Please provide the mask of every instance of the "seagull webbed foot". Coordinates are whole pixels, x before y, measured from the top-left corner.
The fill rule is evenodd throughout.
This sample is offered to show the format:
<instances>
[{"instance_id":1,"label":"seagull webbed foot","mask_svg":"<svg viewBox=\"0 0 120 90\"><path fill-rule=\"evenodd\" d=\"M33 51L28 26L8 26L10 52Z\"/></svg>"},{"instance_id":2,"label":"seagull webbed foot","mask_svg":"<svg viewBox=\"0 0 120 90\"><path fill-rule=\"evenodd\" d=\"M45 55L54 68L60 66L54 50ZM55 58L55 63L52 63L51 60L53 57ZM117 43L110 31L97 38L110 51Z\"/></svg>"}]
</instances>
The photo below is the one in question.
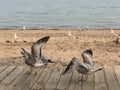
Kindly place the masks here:
<instances>
[{"instance_id":1,"label":"seagull webbed foot","mask_svg":"<svg viewBox=\"0 0 120 90\"><path fill-rule=\"evenodd\" d=\"M83 81L86 81L88 79L88 75L84 75L83 77Z\"/></svg>"}]
</instances>

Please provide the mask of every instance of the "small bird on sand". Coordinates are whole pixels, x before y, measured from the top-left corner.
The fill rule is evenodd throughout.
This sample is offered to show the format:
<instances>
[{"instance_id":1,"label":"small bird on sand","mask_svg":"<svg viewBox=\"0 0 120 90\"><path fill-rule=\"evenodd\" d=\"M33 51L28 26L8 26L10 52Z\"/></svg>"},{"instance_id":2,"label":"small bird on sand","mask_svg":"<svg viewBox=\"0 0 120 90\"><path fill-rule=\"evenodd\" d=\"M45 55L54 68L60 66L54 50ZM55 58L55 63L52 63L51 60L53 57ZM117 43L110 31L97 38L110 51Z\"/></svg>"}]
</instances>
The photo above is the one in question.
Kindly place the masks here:
<instances>
[{"instance_id":1,"label":"small bird on sand","mask_svg":"<svg viewBox=\"0 0 120 90\"><path fill-rule=\"evenodd\" d=\"M23 41L20 37L19 38L15 32L14 34L14 38L13 36L14 42L22 42Z\"/></svg>"},{"instance_id":2,"label":"small bird on sand","mask_svg":"<svg viewBox=\"0 0 120 90\"><path fill-rule=\"evenodd\" d=\"M77 39L75 36L75 34L74 36L70 30L68 33L68 37L69 36L73 37L73 39Z\"/></svg>"},{"instance_id":3,"label":"small bird on sand","mask_svg":"<svg viewBox=\"0 0 120 90\"><path fill-rule=\"evenodd\" d=\"M118 37L118 34L115 33L111 27L111 34L116 37Z\"/></svg>"},{"instance_id":4,"label":"small bird on sand","mask_svg":"<svg viewBox=\"0 0 120 90\"><path fill-rule=\"evenodd\" d=\"M26 50L23 48L21 48L21 53L23 56L26 64L32 67L38 67L43 66L48 64L48 62L52 63L53 61L47 56L43 54L42 49L45 44L46 44L50 37L51 36L46 36L42 38L37 41L38 42L33 43L33 45L31 47L31 52Z\"/></svg>"},{"instance_id":5,"label":"small bird on sand","mask_svg":"<svg viewBox=\"0 0 120 90\"><path fill-rule=\"evenodd\" d=\"M82 79L81 77L80 84L81 82L81 81L85 80L83 78L83 75L86 75L85 81L86 79L87 80L89 74L91 74L100 70L102 70L102 68L95 69L92 61L92 58L91 58L93 54L92 52L93 51L89 49L84 51L83 51L81 55L82 55L83 61L84 62L80 62L78 58L74 57L73 57L71 61L68 65L67 67L62 74L64 75L64 74L72 72L74 68L76 69L78 73L82 74Z\"/></svg>"},{"instance_id":6,"label":"small bird on sand","mask_svg":"<svg viewBox=\"0 0 120 90\"><path fill-rule=\"evenodd\" d=\"M26 30L26 28L24 24L23 26L23 30Z\"/></svg>"},{"instance_id":7,"label":"small bird on sand","mask_svg":"<svg viewBox=\"0 0 120 90\"><path fill-rule=\"evenodd\" d=\"M77 29L81 31L82 29L78 26L77 25Z\"/></svg>"},{"instance_id":8,"label":"small bird on sand","mask_svg":"<svg viewBox=\"0 0 120 90\"><path fill-rule=\"evenodd\" d=\"M115 33L111 27L111 34L116 38L115 43L118 44L120 43L120 34Z\"/></svg>"}]
</instances>

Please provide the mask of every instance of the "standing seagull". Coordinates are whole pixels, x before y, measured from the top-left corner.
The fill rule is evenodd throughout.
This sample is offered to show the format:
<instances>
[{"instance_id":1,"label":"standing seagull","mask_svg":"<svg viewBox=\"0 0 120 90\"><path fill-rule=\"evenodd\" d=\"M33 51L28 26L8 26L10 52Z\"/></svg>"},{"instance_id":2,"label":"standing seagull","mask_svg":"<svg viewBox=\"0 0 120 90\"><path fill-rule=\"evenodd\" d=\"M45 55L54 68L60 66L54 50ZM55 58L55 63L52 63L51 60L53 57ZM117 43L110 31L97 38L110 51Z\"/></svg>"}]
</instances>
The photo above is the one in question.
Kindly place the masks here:
<instances>
[{"instance_id":1,"label":"standing seagull","mask_svg":"<svg viewBox=\"0 0 120 90\"><path fill-rule=\"evenodd\" d=\"M118 34L115 33L111 27L111 34L116 37L118 37Z\"/></svg>"},{"instance_id":2,"label":"standing seagull","mask_svg":"<svg viewBox=\"0 0 120 90\"><path fill-rule=\"evenodd\" d=\"M33 67L39 67L45 65L47 65L48 62L51 62L52 63L51 59L43 54L42 52L42 48L46 43L49 39L50 37L51 36L48 36L44 37L40 39L31 46L31 52L28 51L23 48L21 48L21 53L23 56L26 64Z\"/></svg>"},{"instance_id":3,"label":"standing seagull","mask_svg":"<svg viewBox=\"0 0 120 90\"><path fill-rule=\"evenodd\" d=\"M75 58L77 57L72 58L71 62L69 63L67 67L63 73L64 74L69 73L74 70L73 69L74 67L77 71L77 72L82 74L82 77L80 81L84 80L83 79L83 75L86 75L87 76L85 80L87 80L88 75L100 70L102 70L102 68L95 69L92 61L92 58L91 58L93 54L92 51L93 50L88 50L90 49L86 50L83 52L82 52L81 56L82 54L83 62L79 62L79 59Z\"/></svg>"},{"instance_id":4,"label":"standing seagull","mask_svg":"<svg viewBox=\"0 0 120 90\"><path fill-rule=\"evenodd\" d=\"M14 38L13 36L14 42L22 42L23 41L20 37L19 38L15 32L14 34Z\"/></svg>"},{"instance_id":5,"label":"standing seagull","mask_svg":"<svg viewBox=\"0 0 120 90\"><path fill-rule=\"evenodd\" d=\"M74 38L72 39L77 39L71 32L70 30L68 33L68 36L72 36Z\"/></svg>"},{"instance_id":6,"label":"standing seagull","mask_svg":"<svg viewBox=\"0 0 120 90\"><path fill-rule=\"evenodd\" d=\"M120 43L119 38L120 40L120 34L118 34L112 31L114 30L111 28L111 34L116 38L115 43L118 44Z\"/></svg>"},{"instance_id":7,"label":"standing seagull","mask_svg":"<svg viewBox=\"0 0 120 90\"><path fill-rule=\"evenodd\" d=\"M26 30L25 24L23 27L23 30Z\"/></svg>"}]
</instances>

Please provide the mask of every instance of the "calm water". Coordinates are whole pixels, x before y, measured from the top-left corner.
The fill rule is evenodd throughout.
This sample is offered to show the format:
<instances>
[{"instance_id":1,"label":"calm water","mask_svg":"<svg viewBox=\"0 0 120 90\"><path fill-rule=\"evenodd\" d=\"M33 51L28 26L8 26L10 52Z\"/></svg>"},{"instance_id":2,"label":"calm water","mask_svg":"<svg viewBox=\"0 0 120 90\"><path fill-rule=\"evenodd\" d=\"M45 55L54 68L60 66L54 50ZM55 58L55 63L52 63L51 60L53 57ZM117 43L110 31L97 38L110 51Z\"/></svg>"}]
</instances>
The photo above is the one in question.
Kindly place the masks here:
<instances>
[{"instance_id":1,"label":"calm water","mask_svg":"<svg viewBox=\"0 0 120 90\"><path fill-rule=\"evenodd\" d=\"M90 29L107 29L111 28L120 29L120 0L0 0L0 29L22 29L22 28L25 24L27 30L28 29L37 29L41 28L50 29L77 29L78 27L84 29L87 27Z\"/></svg>"}]
</instances>

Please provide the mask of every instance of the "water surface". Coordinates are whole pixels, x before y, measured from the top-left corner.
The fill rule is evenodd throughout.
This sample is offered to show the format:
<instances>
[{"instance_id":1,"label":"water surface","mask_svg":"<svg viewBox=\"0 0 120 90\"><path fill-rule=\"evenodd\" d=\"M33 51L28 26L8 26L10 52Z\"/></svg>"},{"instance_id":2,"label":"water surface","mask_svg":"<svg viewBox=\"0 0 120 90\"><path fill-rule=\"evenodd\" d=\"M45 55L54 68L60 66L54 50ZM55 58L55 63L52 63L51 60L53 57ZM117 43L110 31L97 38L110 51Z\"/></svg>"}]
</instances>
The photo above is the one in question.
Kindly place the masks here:
<instances>
[{"instance_id":1,"label":"water surface","mask_svg":"<svg viewBox=\"0 0 120 90\"><path fill-rule=\"evenodd\" d=\"M84 29L87 27L90 29L107 29L111 28L120 29L120 0L0 0L0 29L22 29L25 24L27 30L28 29L38 29L42 28L47 29L75 29L80 28Z\"/></svg>"}]
</instances>

